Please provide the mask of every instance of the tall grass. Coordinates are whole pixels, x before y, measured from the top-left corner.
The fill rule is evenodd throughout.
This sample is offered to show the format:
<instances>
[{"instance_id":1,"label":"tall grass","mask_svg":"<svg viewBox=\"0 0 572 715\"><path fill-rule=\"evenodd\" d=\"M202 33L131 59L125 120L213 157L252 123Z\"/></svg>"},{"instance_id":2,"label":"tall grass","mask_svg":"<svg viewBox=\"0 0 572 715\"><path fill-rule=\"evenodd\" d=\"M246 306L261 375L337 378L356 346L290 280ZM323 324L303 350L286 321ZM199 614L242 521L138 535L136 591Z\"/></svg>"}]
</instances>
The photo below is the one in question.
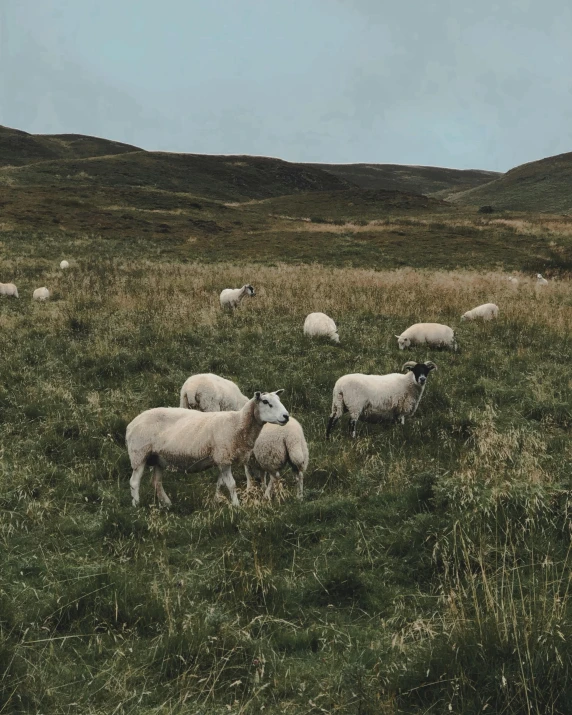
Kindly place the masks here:
<instances>
[{"instance_id":1,"label":"tall grass","mask_svg":"<svg viewBox=\"0 0 572 715\"><path fill-rule=\"evenodd\" d=\"M29 256L2 261L2 276L15 276L22 299L0 302L3 378L0 384L0 541L5 554L0 577L0 712L362 713L429 712L569 713L571 648L569 581L570 563L570 351L572 288L563 280L540 290L524 277L516 288L500 273L356 270L310 266L211 265L80 259L74 269L62 274L44 260ZM210 370L237 381L243 391L285 388L284 402L304 427L311 451L306 500L296 502L293 478L285 475L281 500L269 505L250 498L240 510L214 503L215 472L191 475L168 470L164 486L174 502L170 512L158 508L147 480L140 510L130 507L125 425L144 408L177 404L180 386L189 374ZM329 443L324 440L333 384L344 372L394 372L411 358L437 362L416 417L404 425L360 425L356 442L348 438L345 421ZM460 351L398 351L394 335L418 320L445 322L456 328ZM330 314L339 325L341 345L302 337L303 317L314 309ZM245 300L233 317L219 311L218 292L249 282L257 288L257 298ZM462 312L488 300L500 304L499 320L486 324L459 323ZM46 284L55 298L42 306L29 301L33 287Z\"/></svg>"}]
</instances>

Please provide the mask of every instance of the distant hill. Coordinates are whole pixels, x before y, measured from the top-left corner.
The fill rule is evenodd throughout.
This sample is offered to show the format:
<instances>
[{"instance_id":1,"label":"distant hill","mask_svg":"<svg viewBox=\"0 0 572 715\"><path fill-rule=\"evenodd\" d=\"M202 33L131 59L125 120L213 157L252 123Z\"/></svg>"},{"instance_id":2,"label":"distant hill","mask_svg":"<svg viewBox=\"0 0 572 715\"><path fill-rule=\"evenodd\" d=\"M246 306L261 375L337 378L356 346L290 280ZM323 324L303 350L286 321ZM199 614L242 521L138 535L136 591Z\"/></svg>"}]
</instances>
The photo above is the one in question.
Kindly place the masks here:
<instances>
[{"instance_id":1,"label":"distant hill","mask_svg":"<svg viewBox=\"0 0 572 715\"><path fill-rule=\"evenodd\" d=\"M463 170L435 167L386 164L310 164L338 177L360 188L374 190L380 189L422 194L444 198L444 194L476 187L498 178L503 175L497 172L477 170Z\"/></svg>"},{"instance_id":2,"label":"distant hill","mask_svg":"<svg viewBox=\"0 0 572 715\"><path fill-rule=\"evenodd\" d=\"M512 169L495 180L476 188L451 195L448 199L458 204L479 206L490 205L499 210L513 210L552 213L572 214L572 152L569 152L522 165Z\"/></svg>"},{"instance_id":3,"label":"distant hill","mask_svg":"<svg viewBox=\"0 0 572 715\"><path fill-rule=\"evenodd\" d=\"M140 151L137 147L101 138L72 134L50 135L35 135L11 128L0 126L0 167L11 166L21 166L33 163L54 160L79 158L118 154L127 152Z\"/></svg>"}]
</instances>

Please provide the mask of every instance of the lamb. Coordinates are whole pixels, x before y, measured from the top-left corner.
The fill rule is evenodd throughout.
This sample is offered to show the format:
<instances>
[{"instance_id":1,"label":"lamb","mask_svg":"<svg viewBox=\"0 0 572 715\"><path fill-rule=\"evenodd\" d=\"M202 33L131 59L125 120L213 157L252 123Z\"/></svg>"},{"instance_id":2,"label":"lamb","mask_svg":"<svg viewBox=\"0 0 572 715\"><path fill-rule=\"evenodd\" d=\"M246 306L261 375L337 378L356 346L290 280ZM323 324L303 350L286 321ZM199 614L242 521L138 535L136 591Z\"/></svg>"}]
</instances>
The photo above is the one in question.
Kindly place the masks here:
<instances>
[{"instance_id":1,"label":"lamb","mask_svg":"<svg viewBox=\"0 0 572 715\"><path fill-rule=\"evenodd\" d=\"M200 472L215 466L220 470L216 490L216 497L221 498L221 485L227 486L233 506L239 505L235 482L231 469L232 463L246 464L265 423L284 425L289 421L289 415L278 396L283 390L272 392L256 392L240 411L211 412L207 413L181 408L153 408L140 413L126 428L126 444L133 472L130 481L130 486L133 506L139 505L139 487L146 465L155 467L152 482L159 500L165 506L170 506L171 501L163 489L162 482L163 471L169 464L191 472Z\"/></svg>"},{"instance_id":2,"label":"lamb","mask_svg":"<svg viewBox=\"0 0 572 715\"><path fill-rule=\"evenodd\" d=\"M483 304L475 308L464 313L461 317L461 321L478 319L489 320L497 318L499 309L497 305L493 303L486 303L488 304Z\"/></svg>"},{"instance_id":3,"label":"lamb","mask_svg":"<svg viewBox=\"0 0 572 715\"><path fill-rule=\"evenodd\" d=\"M66 260L62 260L60 263L60 269L64 270L69 268L69 262Z\"/></svg>"},{"instance_id":4,"label":"lamb","mask_svg":"<svg viewBox=\"0 0 572 715\"><path fill-rule=\"evenodd\" d=\"M384 375L348 374L342 377L334 384L332 409L327 428L326 439L328 439L333 428L345 411L350 413L350 435L356 437L357 420L375 422L385 420L399 420L403 425L406 418L414 415L421 399L429 373L437 368L434 362L417 363L413 361L407 361L402 368L407 374L395 373Z\"/></svg>"},{"instance_id":5,"label":"lamb","mask_svg":"<svg viewBox=\"0 0 572 715\"><path fill-rule=\"evenodd\" d=\"M426 345L430 347L448 347L457 350L457 343L455 339L455 334L452 328L438 323L418 323L411 326L400 335L394 335L398 340L399 350L418 345Z\"/></svg>"},{"instance_id":6,"label":"lamb","mask_svg":"<svg viewBox=\"0 0 572 715\"><path fill-rule=\"evenodd\" d=\"M339 343L339 336L335 322L330 317L323 313L319 312L313 312L306 317L304 324L303 331L304 335L311 337L322 336L327 336L334 342Z\"/></svg>"},{"instance_id":7,"label":"lamb","mask_svg":"<svg viewBox=\"0 0 572 715\"><path fill-rule=\"evenodd\" d=\"M254 289L250 284L246 284L242 288L232 289L224 289L220 295L220 304L223 309L228 308L232 310L236 309L243 298L248 295L253 298L256 294Z\"/></svg>"},{"instance_id":8,"label":"lamb","mask_svg":"<svg viewBox=\"0 0 572 715\"><path fill-rule=\"evenodd\" d=\"M0 295L9 296L19 298L18 290L15 284L11 283L0 283Z\"/></svg>"},{"instance_id":9,"label":"lamb","mask_svg":"<svg viewBox=\"0 0 572 715\"><path fill-rule=\"evenodd\" d=\"M186 380L181 389L180 396L180 408L194 409L204 412L238 411L248 402L248 398L243 394L235 383L212 373L192 375Z\"/></svg>"},{"instance_id":10,"label":"lamb","mask_svg":"<svg viewBox=\"0 0 572 715\"><path fill-rule=\"evenodd\" d=\"M307 469L309 460L309 452L302 427L296 419L290 417L288 424L283 427L272 424L265 424L255 444L250 463L250 467L259 468L264 474L265 498L270 499L274 492L275 482L280 476L280 472L287 464L291 465L296 474L297 490L298 499L303 499L303 476ZM249 465L245 465L247 480L247 489L251 488L252 478ZM270 472L270 481L266 487L266 477Z\"/></svg>"},{"instance_id":11,"label":"lamb","mask_svg":"<svg viewBox=\"0 0 572 715\"><path fill-rule=\"evenodd\" d=\"M46 287L42 287L34 290L33 295L33 300L44 301L50 298L50 291Z\"/></svg>"},{"instance_id":12,"label":"lamb","mask_svg":"<svg viewBox=\"0 0 572 715\"><path fill-rule=\"evenodd\" d=\"M537 285L548 285L548 280L546 280L539 272L537 275Z\"/></svg>"}]
</instances>

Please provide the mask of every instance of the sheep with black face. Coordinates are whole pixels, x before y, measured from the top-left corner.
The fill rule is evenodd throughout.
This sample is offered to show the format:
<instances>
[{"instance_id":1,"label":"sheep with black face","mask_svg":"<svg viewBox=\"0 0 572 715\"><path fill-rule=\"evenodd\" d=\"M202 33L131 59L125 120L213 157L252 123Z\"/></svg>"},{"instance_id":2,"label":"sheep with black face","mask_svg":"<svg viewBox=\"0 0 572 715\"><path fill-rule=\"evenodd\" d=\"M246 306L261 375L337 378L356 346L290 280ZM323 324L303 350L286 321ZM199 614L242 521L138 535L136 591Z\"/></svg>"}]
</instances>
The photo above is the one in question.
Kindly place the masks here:
<instances>
[{"instance_id":1,"label":"sheep with black face","mask_svg":"<svg viewBox=\"0 0 572 715\"><path fill-rule=\"evenodd\" d=\"M255 297L256 293L252 285L246 283L242 288L230 289L224 289L220 294L220 304L223 309L227 308L233 310L237 308L239 304L247 295L250 297Z\"/></svg>"},{"instance_id":2,"label":"sheep with black face","mask_svg":"<svg viewBox=\"0 0 572 715\"><path fill-rule=\"evenodd\" d=\"M334 386L332 408L327 428L326 438L329 438L331 431L345 411L350 413L350 435L356 437L357 420L376 422L386 420L399 421L404 424L405 418L413 416L420 402L430 372L437 369L435 363L429 361L422 363L407 361L402 368L406 374L394 373L383 375L349 374L341 377Z\"/></svg>"}]
</instances>

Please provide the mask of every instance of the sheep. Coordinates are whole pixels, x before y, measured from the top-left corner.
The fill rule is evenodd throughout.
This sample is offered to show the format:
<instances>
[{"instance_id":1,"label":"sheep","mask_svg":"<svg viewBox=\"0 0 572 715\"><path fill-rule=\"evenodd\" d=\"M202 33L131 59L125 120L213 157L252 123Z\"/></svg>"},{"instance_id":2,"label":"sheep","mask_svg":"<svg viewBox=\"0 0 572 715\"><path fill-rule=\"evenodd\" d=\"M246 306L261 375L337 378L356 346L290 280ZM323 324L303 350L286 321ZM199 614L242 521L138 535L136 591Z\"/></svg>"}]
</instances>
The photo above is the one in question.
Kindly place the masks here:
<instances>
[{"instance_id":1,"label":"sheep","mask_svg":"<svg viewBox=\"0 0 572 715\"><path fill-rule=\"evenodd\" d=\"M489 320L497 317L499 309L497 305L493 303L486 303L488 304L483 304L475 308L464 313L461 317L461 321L478 319Z\"/></svg>"},{"instance_id":2,"label":"sheep","mask_svg":"<svg viewBox=\"0 0 572 715\"><path fill-rule=\"evenodd\" d=\"M221 498L221 485L227 486L233 506L239 505L235 482L230 466L236 462L242 464L247 462L265 423L284 425L289 421L289 415L278 396L283 390L272 392L256 392L240 411L230 411L206 413L182 408L153 408L140 413L126 428L126 444L132 469L130 485L133 506L139 505L139 487L146 465L154 466L153 483L158 498L165 507L171 506L171 501L163 489L162 482L163 470L169 464L193 472L200 472L216 465L219 471L215 497Z\"/></svg>"},{"instance_id":3,"label":"sheep","mask_svg":"<svg viewBox=\"0 0 572 715\"><path fill-rule=\"evenodd\" d=\"M188 378L183 385L180 392L180 408L194 409L204 412L238 411L245 405L249 398L243 395L235 383L212 373L194 375Z\"/></svg>"},{"instance_id":4,"label":"sheep","mask_svg":"<svg viewBox=\"0 0 572 715\"><path fill-rule=\"evenodd\" d=\"M65 270L63 269L68 269L70 264L69 263L67 260L62 260L60 263L60 269Z\"/></svg>"},{"instance_id":5,"label":"sheep","mask_svg":"<svg viewBox=\"0 0 572 715\"><path fill-rule=\"evenodd\" d=\"M418 323L411 326L400 335L394 335L398 340L399 349L403 350L406 348L425 344L431 347L448 347L457 350L457 343L455 339L455 334L452 328L438 323Z\"/></svg>"},{"instance_id":6,"label":"sheep","mask_svg":"<svg viewBox=\"0 0 572 715\"><path fill-rule=\"evenodd\" d=\"M537 285L543 285L541 286L548 285L548 280L546 280L539 272L537 275Z\"/></svg>"},{"instance_id":7,"label":"sheep","mask_svg":"<svg viewBox=\"0 0 572 715\"><path fill-rule=\"evenodd\" d=\"M429 373L437 368L434 362L417 363L413 361L407 361L402 368L407 374L395 373L383 375L349 374L340 378L334 386L332 408L325 437L328 439L333 428L344 412L348 411L350 415L350 435L356 437L357 420L375 422L385 420L399 420L403 425L406 417L413 416L421 399Z\"/></svg>"},{"instance_id":8,"label":"sheep","mask_svg":"<svg viewBox=\"0 0 572 715\"><path fill-rule=\"evenodd\" d=\"M18 290L15 284L11 283L0 283L0 295L8 296L12 297L19 298Z\"/></svg>"},{"instance_id":9,"label":"sheep","mask_svg":"<svg viewBox=\"0 0 572 715\"><path fill-rule=\"evenodd\" d=\"M327 336L334 342L339 343L339 336L335 322L330 317L323 313L319 312L315 312L308 315L305 320L303 330L304 335L311 337L320 336Z\"/></svg>"},{"instance_id":10,"label":"sheep","mask_svg":"<svg viewBox=\"0 0 572 715\"><path fill-rule=\"evenodd\" d=\"M519 283L518 278L517 278L514 276L509 276L508 279L508 281L516 285L517 284Z\"/></svg>"},{"instance_id":11,"label":"sheep","mask_svg":"<svg viewBox=\"0 0 572 715\"><path fill-rule=\"evenodd\" d=\"M50 298L50 291L46 287L42 287L34 290L33 295L33 300L44 301Z\"/></svg>"},{"instance_id":12,"label":"sheep","mask_svg":"<svg viewBox=\"0 0 572 715\"><path fill-rule=\"evenodd\" d=\"M297 494L299 499L303 499L303 476L307 469L309 460L309 452L302 427L296 419L290 417L288 424L282 427L274 424L265 424L255 443L249 466L245 465L247 480L247 490L251 488L252 476L249 467L260 469L264 474L265 498L270 499L274 492L275 480L280 478L280 470L290 463L296 474ZM270 481L266 487L266 477L270 472Z\"/></svg>"},{"instance_id":13,"label":"sheep","mask_svg":"<svg viewBox=\"0 0 572 715\"><path fill-rule=\"evenodd\" d=\"M224 289L220 294L220 302L221 308L228 308L232 310L236 309L243 298L248 295L253 298L256 294L254 288L250 284L246 284L242 288L232 289Z\"/></svg>"}]
</instances>

